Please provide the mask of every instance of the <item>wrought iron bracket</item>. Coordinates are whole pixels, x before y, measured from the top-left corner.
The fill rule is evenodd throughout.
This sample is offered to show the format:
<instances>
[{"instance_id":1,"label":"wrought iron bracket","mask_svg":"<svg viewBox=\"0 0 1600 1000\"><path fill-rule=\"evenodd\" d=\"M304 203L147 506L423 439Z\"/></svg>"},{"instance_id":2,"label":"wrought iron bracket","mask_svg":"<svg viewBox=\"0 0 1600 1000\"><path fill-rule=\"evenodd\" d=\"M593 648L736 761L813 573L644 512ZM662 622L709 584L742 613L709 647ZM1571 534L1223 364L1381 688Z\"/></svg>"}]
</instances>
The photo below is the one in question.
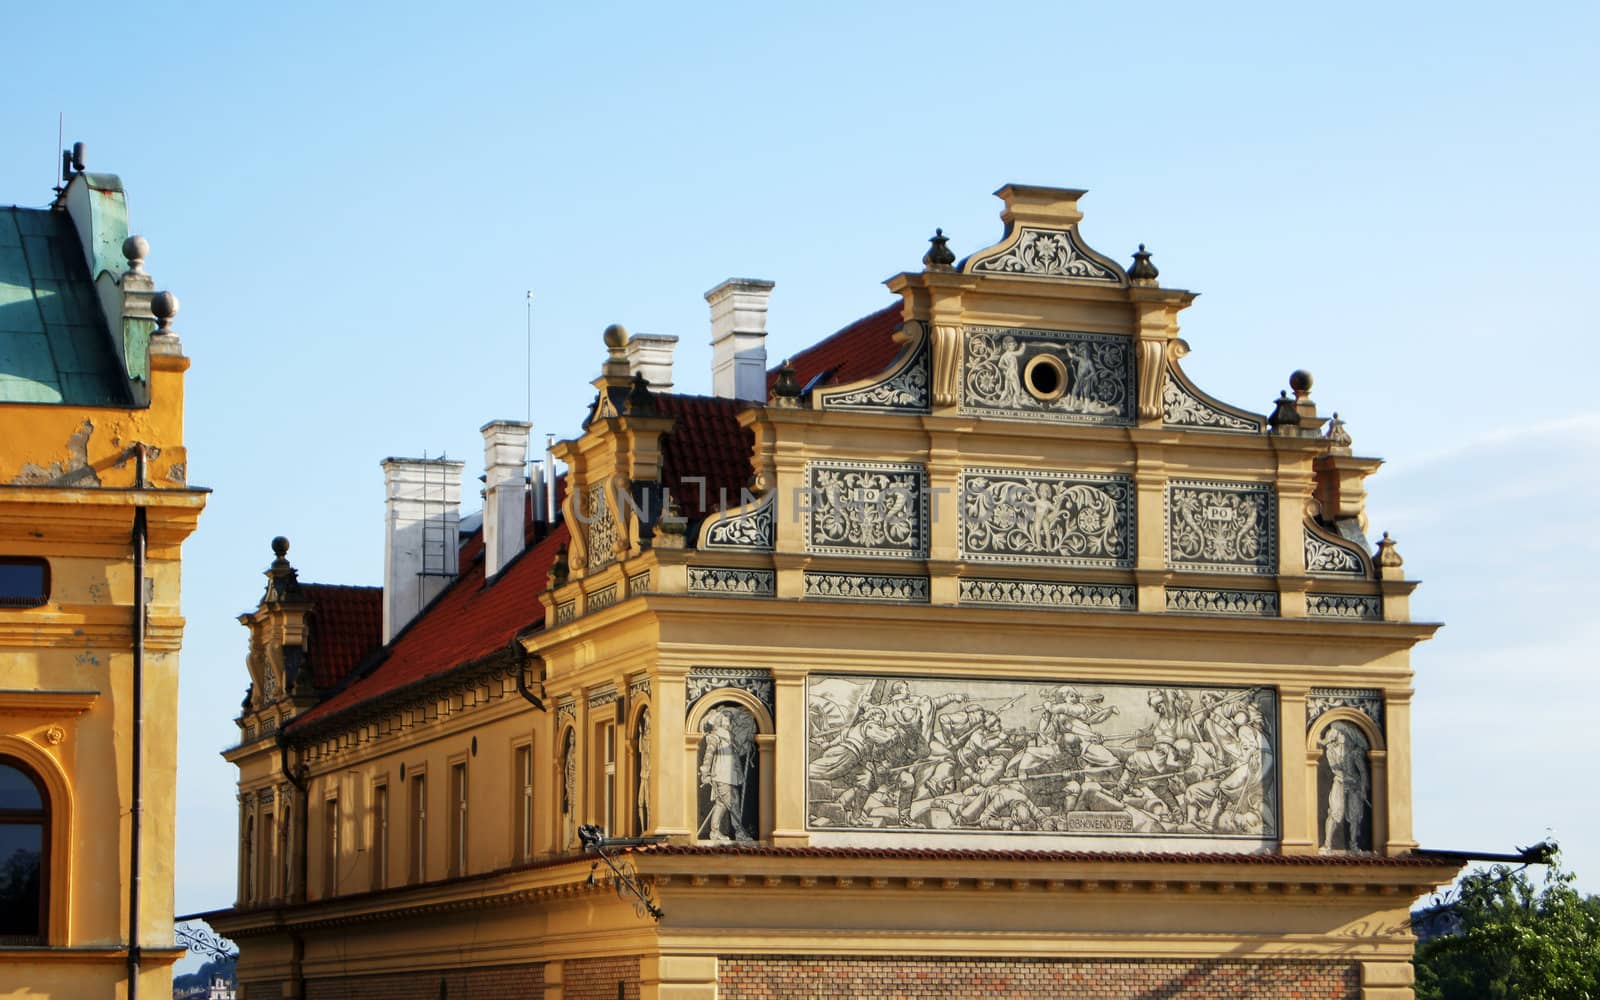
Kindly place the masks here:
<instances>
[{"instance_id":1,"label":"wrought iron bracket","mask_svg":"<svg viewBox=\"0 0 1600 1000\"><path fill-rule=\"evenodd\" d=\"M237 959L239 954L237 946L231 941L217 934L204 924L192 923L184 923L174 925L175 942L192 952L197 952L216 959L227 960Z\"/></svg>"},{"instance_id":2,"label":"wrought iron bracket","mask_svg":"<svg viewBox=\"0 0 1600 1000\"><path fill-rule=\"evenodd\" d=\"M610 869L612 885L619 898L632 903L637 914L642 917L648 915L658 922L664 914L651 895L650 887L641 880L631 858L608 853L607 848L630 847L661 843L663 837L632 838L607 838L603 829L596 825L582 825L577 832L584 852L599 855L592 864L587 884L595 885L597 872L602 862Z\"/></svg>"}]
</instances>

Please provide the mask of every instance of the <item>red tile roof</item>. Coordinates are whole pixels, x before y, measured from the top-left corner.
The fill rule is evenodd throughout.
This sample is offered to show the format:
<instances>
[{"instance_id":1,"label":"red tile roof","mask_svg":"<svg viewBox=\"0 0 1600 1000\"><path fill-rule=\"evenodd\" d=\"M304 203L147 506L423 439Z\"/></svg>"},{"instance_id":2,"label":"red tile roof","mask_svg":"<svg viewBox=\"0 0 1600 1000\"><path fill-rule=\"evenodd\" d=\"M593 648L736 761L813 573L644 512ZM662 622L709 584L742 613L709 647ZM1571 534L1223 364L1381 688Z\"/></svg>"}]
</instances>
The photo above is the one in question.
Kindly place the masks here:
<instances>
[{"instance_id":1,"label":"red tile roof","mask_svg":"<svg viewBox=\"0 0 1600 1000\"><path fill-rule=\"evenodd\" d=\"M788 359L794 368L796 381L803 388L819 375L826 376L818 385L836 385L863 379L883 372L904 347L893 340L893 334L902 324L902 301L898 301L856 321ZM776 368L768 372L768 389L776 381L777 372Z\"/></svg>"},{"instance_id":2,"label":"red tile roof","mask_svg":"<svg viewBox=\"0 0 1600 1000\"><path fill-rule=\"evenodd\" d=\"M536 596L544 591L557 549L571 537L562 523L551 534L516 558L495 580L485 587L483 558L475 558L470 566L464 566L460 576L430 604L392 641L383 659L367 673L350 677L342 688L285 728L292 730L480 658L507 646L518 632L543 622L543 609Z\"/></svg>"},{"instance_id":3,"label":"red tile roof","mask_svg":"<svg viewBox=\"0 0 1600 1000\"><path fill-rule=\"evenodd\" d=\"M752 472L753 432L739 425L736 414L751 403L725 398L662 393L656 396L658 414L675 418L674 428L662 438L663 469L662 482L691 521L717 510L739 505L741 490L748 487ZM686 481L690 477L703 477L704 483Z\"/></svg>"},{"instance_id":4,"label":"red tile roof","mask_svg":"<svg viewBox=\"0 0 1600 1000\"><path fill-rule=\"evenodd\" d=\"M300 586L311 605L307 654L314 684L320 690L334 687L369 654L382 646L382 588L309 583Z\"/></svg>"}]
</instances>

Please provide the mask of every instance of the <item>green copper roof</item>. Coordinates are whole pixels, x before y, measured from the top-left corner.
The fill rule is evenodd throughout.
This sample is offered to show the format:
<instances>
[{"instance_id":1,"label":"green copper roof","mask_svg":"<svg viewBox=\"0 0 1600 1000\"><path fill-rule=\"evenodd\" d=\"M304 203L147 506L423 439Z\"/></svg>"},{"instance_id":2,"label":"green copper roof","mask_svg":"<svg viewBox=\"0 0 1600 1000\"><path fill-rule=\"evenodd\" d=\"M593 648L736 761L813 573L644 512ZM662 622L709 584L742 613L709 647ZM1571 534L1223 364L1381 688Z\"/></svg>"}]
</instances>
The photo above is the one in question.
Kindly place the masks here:
<instances>
[{"instance_id":1,"label":"green copper roof","mask_svg":"<svg viewBox=\"0 0 1600 1000\"><path fill-rule=\"evenodd\" d=\"M72 219L63 211L0 207L0 401L86 405L128 404L129 388L98 301Z\"/></svg>"}]
</instances>

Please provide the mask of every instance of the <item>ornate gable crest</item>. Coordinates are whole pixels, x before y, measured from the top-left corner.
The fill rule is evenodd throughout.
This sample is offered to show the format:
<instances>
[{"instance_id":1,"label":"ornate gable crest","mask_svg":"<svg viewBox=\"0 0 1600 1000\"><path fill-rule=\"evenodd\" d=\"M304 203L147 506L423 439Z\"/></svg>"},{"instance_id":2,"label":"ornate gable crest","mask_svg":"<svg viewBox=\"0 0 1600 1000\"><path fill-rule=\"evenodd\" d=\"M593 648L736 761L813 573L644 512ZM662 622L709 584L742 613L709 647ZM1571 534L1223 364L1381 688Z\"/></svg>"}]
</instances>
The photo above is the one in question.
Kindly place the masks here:
<instances>
[{"instance_id":1,"label":"ornate gable crest","mask_svg":"<svg viewBox=\"0 0 1600 1000\"><path fill-rule=\"evenodd\" d=\"M1088 248L1081 240L1075 225L1060 229L1018 225L997 248L973 256L964 263L962 270L967 273L1000 275L1082 282L1123 286L1127 280L1121 269L1113 262Z\"/></svg>"}]
</instances>

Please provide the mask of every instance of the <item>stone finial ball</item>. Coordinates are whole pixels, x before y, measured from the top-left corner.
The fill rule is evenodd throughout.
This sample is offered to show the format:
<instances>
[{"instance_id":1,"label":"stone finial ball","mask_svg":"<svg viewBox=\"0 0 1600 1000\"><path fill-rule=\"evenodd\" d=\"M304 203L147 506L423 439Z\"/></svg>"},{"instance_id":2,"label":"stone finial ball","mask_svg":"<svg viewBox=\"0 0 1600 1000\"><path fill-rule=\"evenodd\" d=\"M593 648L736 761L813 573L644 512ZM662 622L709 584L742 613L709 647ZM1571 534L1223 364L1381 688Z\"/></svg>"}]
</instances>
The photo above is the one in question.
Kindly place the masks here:
<instances>
[{"instance_id":1,"label":"stone finial ball","mask_svg":"<svg viewBox=\"0 0 1600 1000\"><path fill-rule=\"evenodd\" d=\"M142 261L148 256L149 244L144 237L137 235L131 235L122 242L122 252L125 258L131 262Z\"/></svg>"},{"instance_id":2,"label":"stone finial ball","mask_svg":"<svg viewBox=\"0 0 1600 1000\"><path fill-rule=\"evenodd\" d=\"M1289 386L1298 393L1310 392L1313 384L1313 377L1311 373L1303 369L1294 371L1289 378Z\"/></svg>"},{"instance_id":3,"label":"stone finial ball","mask_svg":"<svg viewBox=\"0 0 1600 1000\"><path fill-rule=\"evenodd\" d=\"M163 321L163 325L178 314L180 306L180 301L176 295L168 291L162 291L157 293L152 297L150 305L153 315L159 320Z\"/></svg>"},{"instance_id":4,"label":"stone finial ball","mask_svg":"<svg viewBox=\"0 0 1600 1000\"><path fill-rule=\"evenodd\" d=\"M625 346L628 336L628 332L622 324L612 324L605 328L603 335L604 342L607 347L613 349L620 349Z\"/></svg>"},{"instance_id":5,"label":"stone finial ball","mask_svg":"<svg viewBox=\"0 0 1600 1000\"><path fill-rule=\"evenodd\" d=\"M275 555L279 558L284 558L290 547L290 542L285 536L275 536L271 542L271 547Z\"/></svg>"}]
</instances>

